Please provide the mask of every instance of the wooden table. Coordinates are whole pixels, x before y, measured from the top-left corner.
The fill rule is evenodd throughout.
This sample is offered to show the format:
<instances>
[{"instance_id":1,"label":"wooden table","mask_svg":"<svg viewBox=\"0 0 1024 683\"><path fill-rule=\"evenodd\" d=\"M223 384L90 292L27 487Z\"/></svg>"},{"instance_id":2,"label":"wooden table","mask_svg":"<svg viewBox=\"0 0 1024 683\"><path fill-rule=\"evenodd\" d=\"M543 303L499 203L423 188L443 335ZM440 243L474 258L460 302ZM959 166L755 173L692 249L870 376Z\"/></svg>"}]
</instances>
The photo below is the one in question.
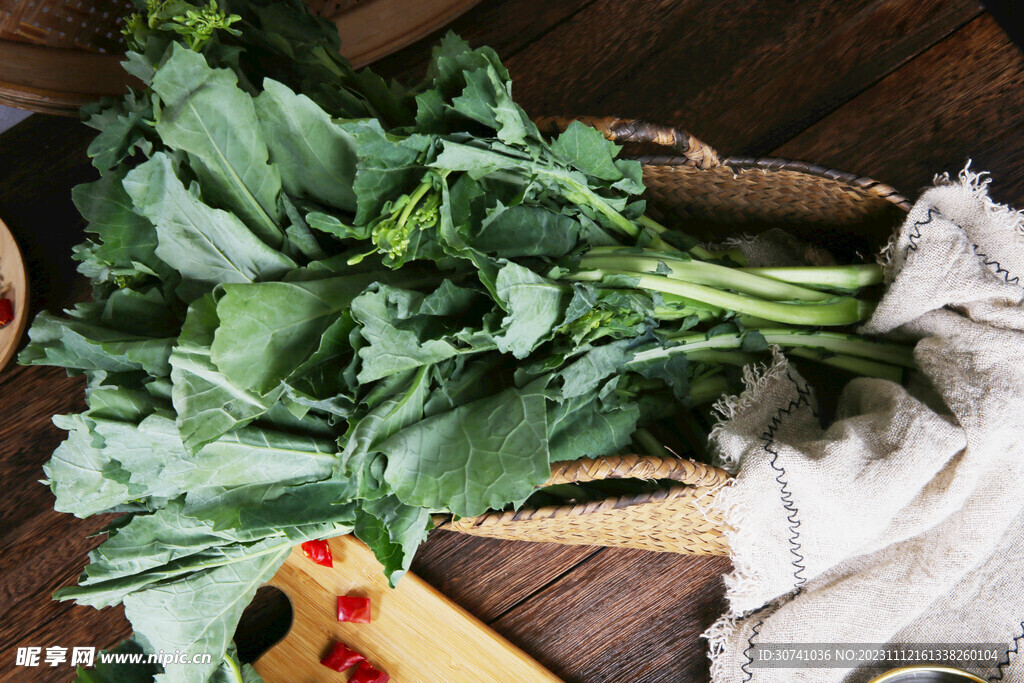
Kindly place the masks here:
<instances>
[{"instance_id":1,"label":"wooden table","mask_svg":"<svg viewBox=\"0 0 1024 683\"><path fill-rule=\"evenodd\" d=\"M1024 57L977 2L966 0L791 0L671 0L644 2L616 0L488 0L458 20L453 28L475 44L491 44L502 55L515 80L515 96L531 114L616 114L681 125L725 153L804 159L878 179L914 198L936 172L957 172L970 157L974 169L992 171L994 198L1024 207ZM414 570L564 678L574 681L698 681L707 679L705 643L699 636L723 608L725 560L630 551L494 541L437 533L418 554ZM0 374L0 672L0 681L69 680L68 668L16 669L16 646L110 646L129 632L120 609L96 610L49 601L51 591L76 579L105 519L79 520L52 512L52 495L40 484L41 466L64 436L49 422L53 413L81 411L83 383L57 369L10 367ZM72 120L35 116L0 137L0 213L21 243L31 271L33 309L57 310L86 291L70 260L71 246L82 239L82 225L70 203L69 189L93 176L84 153L92 132ZM382 61L377 67L388 76L420 74L434 36Z\"/></svg>"}]
</instances>

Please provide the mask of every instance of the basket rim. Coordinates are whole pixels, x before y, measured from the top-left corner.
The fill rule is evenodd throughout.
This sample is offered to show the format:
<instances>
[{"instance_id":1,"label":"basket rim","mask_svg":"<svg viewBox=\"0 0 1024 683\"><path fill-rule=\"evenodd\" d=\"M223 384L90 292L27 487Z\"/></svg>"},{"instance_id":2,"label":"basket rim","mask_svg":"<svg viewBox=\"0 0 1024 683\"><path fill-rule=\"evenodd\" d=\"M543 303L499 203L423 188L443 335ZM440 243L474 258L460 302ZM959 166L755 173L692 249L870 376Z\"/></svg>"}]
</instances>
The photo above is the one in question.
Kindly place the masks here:
<instances>
[{"instance_id":1,"label":"basket rim","mask_svg":"<svg viewBox=\"0 0 1024 683\"><path fill-rule=\"evenodd\" d=\"M643 493L609 497L592 501L534 507L508 511L490 511L475 517L464 517L457 520L447 517L435 524L435 528L483 528L504 524L577 517L606 511L691 497L697 491L707 493L715 487L701 487L675 483L673 486Z\"/></svg>"},{"instance_id":2,"label":"basket rim","mask_svg":"<svg viewBox=\"0 0 1024 683\"><path fill-rule=\"evenodd\" d=\"M906 212L910 210L912 202L893 187L869 177L835 169L818 163L774 157L729 156L721 160L721 165L714 168L727 167L734 172L749 170L776 171L789 171L826 179L850 185L887 201ZM645 166L667 166L674 167L685 166L697 172L705 172L713 169L696 169L687 157L679 155L642 155L631 158Z\"/></svg>"}]
</instances>

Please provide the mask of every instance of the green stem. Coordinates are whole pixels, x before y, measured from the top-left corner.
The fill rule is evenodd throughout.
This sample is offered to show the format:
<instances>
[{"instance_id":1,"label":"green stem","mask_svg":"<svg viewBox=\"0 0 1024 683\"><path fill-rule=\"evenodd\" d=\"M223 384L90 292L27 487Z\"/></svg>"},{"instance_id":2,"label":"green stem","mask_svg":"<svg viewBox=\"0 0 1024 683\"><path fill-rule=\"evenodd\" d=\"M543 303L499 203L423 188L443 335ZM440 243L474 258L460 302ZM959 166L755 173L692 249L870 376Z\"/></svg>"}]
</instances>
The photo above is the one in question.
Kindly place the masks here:
<instances>
[{"instance_id":1,"label":"green stem","mask_svg":"<svg viewBox=\"0 0 1024 683\"><path fill-rule=\"evenodd\" d=\"M880 284L883 280L882 267L876 264L859 264L857 265L833 266L782 267L742 268L741 271L790 283L810 286L848 290L855 290L863 287Z\"/></svg>"},{"instance_id":2,"label":"green stem","mask_svg":"<svg viewBox=\"0 0 1024 683\"><path fill-rule=\"evenodd\" d=\"M905 371L901 367L894 365L842 354L829 354L816 349L796 347L788 350L790 355L809 359L830 366L853 372L865 376L890 380L898 383L902 382Z\"/></svg>"},{"instance_id":3,"label":"green stem","mask_svg":"<svg viewBox=\"0 0 1024 683\"><path fill-rule=\"evenodd\" d=\"M399 225L404 226L418 203L427 192L433 187L433 183L429 178L424 180L413 192L410 196L397 221Z\"/></svg>"},{"instance_id":4,"label":"green stem","mask_svg":"<svg viewBox=\"0 0 1024 683\"><path fill-rule=\"evenodd\" d=\"M651 256L622 254L614 255L586 254L580 261L580 267L588 269L615 269L664 275L672 279L730 290L774 301L805 301L818 302L833 299L834 295L747 272L737 269L699 261L670 260Z\"/></svg>"},{"instance_id":5,"label":"green stem","mask_svg":"<svg viewBox=\"0 0 1024 683\"><path fill-rule=\"evenodd\" d=\"M707 261L720 260L728 258L741 265L747 264L746 258L740 250L736 249L720 251L711 251L699 245L695 245L686 251L697 258ZM665 243L657 236L671 230L645 214L637 219L637 223L648 229L648 233L658 241L656 242Z\"/></svg>"},{"instance_id":6,"label":"green stem","mask_svg":"<svg viewBox=\"0 0 1024 683\"><path fill-rule=\"evenodd\" d=\"M234 680L238 683L244 683L244 681L241 670L235 662L232 657L228 655L223 659L229 664Z\"/></svg>"},{"instance_id":7,"label":"green stem","mask_svg":"<svg viewBox=\"0 0 1024 683\"><path fill-rule=\"evenodd\" d=\"M803 347L820 349L829 352L873 360L909 368L914 368L913 351L908 347L880 342L869 341L856 336L833 332L784 329L763 329L758 331L768 344L775 344L786 348ZM625 365L628 370L633 365L671 355L707 349L741 349L744 333L718 335L710 338L700 332L676 338L678 345L667 348L655 348L640 352Z\"/></svg>"},{"instance_id":8,"label":"green stem","mask_svg":"<svg viewBox=\"0 0 1024 683\"><path fill-rule=\"evenodd\" d=\"M728 351L709 349L695 351L686 353L688 361L699 362L714 364L728 364L732 365L743 366L756 362L758 359L752 354L739 351Z\"/></svg>"},{"instance_id":9,"label":"green stem","mask_svg":"<svg viewBox=\"0 0 1024 683\"><path fill-rule=\"evenodd\" d=\"M633 438L639 450L645 450L649 455L657 457L671 457L670 453L663 446L648 430L641 428L634 433Z\"/></svg>"},{"instance_id":10,"label":"green stem","mask_svg":"<svg viewBox=\"0 0 1024 683\"><path fill-rule=\"evenodd\" d=\"M565 277L570 280L589 281L599 280L606 275L626 275L636 278L633 287L677 295L739 313L784 323L809 326L840 326L854 324L867 318L873 309L873 304L850 297L834 298L824 302L812 303L791 303L766 301L697 284L682 282L658 275L640 274L624 271L601 271L591 273L572 273Z\"/></svg>"},{"instance_id":11,"label":"green stem","mask_svg":"<svg viewBox=\"0 0 1024 683\"><path fill-rule=\"evenodd\" d=\"M729 390L729 385L726 378L720 374L716 374L711 376L703 378L694 382L690 386L690 392L691 406L698 406L713 402L726 394Z\"/></svg>"}]
</instances>

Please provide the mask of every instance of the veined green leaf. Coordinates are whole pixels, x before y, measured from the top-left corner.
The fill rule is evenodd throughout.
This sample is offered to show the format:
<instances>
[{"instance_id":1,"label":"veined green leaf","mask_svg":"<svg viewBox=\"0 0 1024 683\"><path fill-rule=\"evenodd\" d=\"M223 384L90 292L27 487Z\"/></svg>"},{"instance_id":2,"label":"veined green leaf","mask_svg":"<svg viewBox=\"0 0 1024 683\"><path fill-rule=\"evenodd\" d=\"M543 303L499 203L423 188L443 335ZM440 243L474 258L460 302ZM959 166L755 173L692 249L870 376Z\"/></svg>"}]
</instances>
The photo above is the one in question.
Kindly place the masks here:
<instances>
[{"instance_id":1,"label":"veined green leaf","mask_svg":"<svg viewBox=\"0 0 1024 683\"><path fill-rule=\"evenodd\" d=\"M297 282L273 282L244 285L226 285L216 310L220 322L211 345L211 359L228 379L237 386L263 393L271 391L316 350L325 331L351 303L360 292L381 277L376 273L362 273L335 278Z\"/></svg>"},{"instance_id":2,"label":"veined green leaf","mask_svg":"<svg viewBox=\"0 0 1024 683\"><path fill-rule=\"evenodd\" d=\"M219 320L213 295L207 295L191 305L176 346L170 357L173 402L177 413L177 425L186 448L193 451L235 428L243 426L265 413L281 394L280 390L264 394L243 389L231 382L212 361L210 349Z\"/></svg>"},{"instance_id":3,"label":"veined green leaf","mask_svg":"<svg viewBox=\"0 0 1024 683\"><path fill-rule=\"evenodd\" d=\"M297 265L291 259L265 245L233 214L207 206L194 194L186 190L175 174L169 157L158 152L148 161L136 168L125 177L124 186L133 201L135 209L155 223L159 241L156 251L157 256L180 273L183 279L193 283L192 292L204 293L217 284L245 282L279 277Z\"/></svg>"},{"instance_id":4,"label":"veined green leaf","mask_svg":"<svg viewBox=\"0 0 1024 683\"><path fill-rule=\"evenodd\" d=\"M354 534L371 549L382 566L392 588L410 567L415 552L419 545L426 540L428 531L432 525L430 515L425 509L404 504L392 495L377 499L363 501L357 513Z\"/></svg>"},{"instance_id":5,"label":"veined green leaf","mask_svg":"<svg viewBox=\"0 0 1024 683\"><path fill-rule=\"evenodd\" d=\"M108 281L116 274L131 273L141 270L152 272L165 279L171 274L168 266L156 256L157 234L151 222L135 212L132 202L121 184L128 169L119 167L102 176L98 181L78 185L72 189L72 197L76 207L89 224L86 229L97 237L75 249L75 259L83 262L79 267L80 272L97 281Z\"/></svg>"},{"instance_id":6,"label":"veined green leaf","mask_svg":"<svg viewBox=\"0 0 1024 683\"><path fill-rule=\"evenodd\" d=\"M357 162L354 138L342 127L334 123L329 115L308 97L298 95L286 86L269 78L263 82L264 91L255 99L256 110L273 164L279 169L284 187L289 194L296 197L308 197L324 204L350 212L356 211L356 200L353 186Z\"/></svg>"},{"instance_id":7,"label":"veined green leaf","mask_svg":"<svg viewBox=\"0 0 1024 683\"><path fill-rule=\"evenodd\" d=\"M290 549L283 549L279 552L255 557L249 560L198 572L180 580L147 588L129 595L124 599L125 613L132 624L138 639L145 644L148 651L182 652L187 654L210 653L215 661L208 665L170 663L165 666L165 673L156 677L157 683L203 683L220 665L220 659L227 650L242 612L262 584L271 578L289 555Z\"/></svg>"},{"instance_id":8,"label":"veined green leaf","mask_svg":"<svg viewBox=\"0 0 1024 683\"><path fill-rule=\"evenodd\" d=\"M554 329L564 318L566 308L571 298L570 293L557 284L542 277L530 270L509 261L498 272L496 283L497 294L508 315L503 322L505 333L494 338L502 353L511 353L517 358L524 358L543 340L551 336Z\"/></svg>"},{"instance_id":9,"label":"veined green leaf","mask_svg":"<svg viewBox=\"0 0 1024 683\"><path fill-rule=\"evenodd\" d=\"M569 161L578 169L589 175L605 180L614 181L621 179L623 175L614 160L619 151L618 145L608 140L597 130L578 121L573 121L567 128L551 145L552 150Z\"/></svg>"},{"instance_id":10,"label":"veined green leaf","mask_svg":"<svg viewBox=\"0 0 1024 683\"><path fill-rule=\"evenodd\" d=\"M491 508L500 509L510 503L520 503L550 475L545 398L542 386L531 385L521 389L512 388L420 421L400 431L375 447L388 457L385 479L403 503L434 509L449 509L459 516L476 516Z\"/></svg>"},{"instance_id":11,"label":"veined green leaf","mask_svg":"<svg viewBox=\"0 0 1024 683\"><path fill-rule=\"evenodd\" d=\"M158 69L151 86L163 103L155 128L165 144L189 153L209 201L240 216L253 233L271 247L279 247L283 242L277 198L281 188L281 178L277 168L268 164L268 152L251 97L238 88L236 75L228 69L211 69L203 56L176 43L172 46L170 58Z\"/></svg>"},{"instance_id":12,"label":"veined green leaf","mask_svg":"<svg viewBox=\"0 0 1024 683\"><path fill-rule=\"evenodd\" d=\"M173 344L173 339L148 338L140 335L114 329L77 318L58 318L45 311L36 317L29 332L31 343L20 353L19 360L22 364L53 365L80 370L98 370L112 372L143 370L154 376L166 376L169 372L168 360Z\"/></svg>"}]
</instances>

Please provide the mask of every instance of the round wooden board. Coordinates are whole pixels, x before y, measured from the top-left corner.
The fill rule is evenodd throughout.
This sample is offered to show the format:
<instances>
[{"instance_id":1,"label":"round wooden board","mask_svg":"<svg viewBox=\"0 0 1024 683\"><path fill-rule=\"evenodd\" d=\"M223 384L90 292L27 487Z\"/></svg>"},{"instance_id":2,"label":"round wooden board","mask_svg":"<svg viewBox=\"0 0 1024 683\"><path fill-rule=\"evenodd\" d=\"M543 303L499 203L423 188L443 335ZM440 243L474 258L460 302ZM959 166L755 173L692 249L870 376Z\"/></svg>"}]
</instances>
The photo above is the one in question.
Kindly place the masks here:
<instances>
[{"instance_id":1,"label":"round wooden board","mask_svg":"<svg viewBox=\"0 0 1024 683\"><path fill-rule=\"evenodd\" d=\"M342 42L341 52L357 69L407 46L444 26L481 1L478 0L364 0L336 15L324 17L337 25Z\"/></svg>"},{"instance_id":2,"label":"round wooden board","mask_svg":"<svg viewBox=\"0 0 1024 683\"><path fill-rule=\"evenodd\" d=\"M0 275L7 290L5 297L11 301L15 319L0 329L0 369L4 368L13 356L24 332L28 316L28 280L23 260L18 246L6 225L0 219Z\"/></svg>"},{"instance_id":3,"label":"round wooden board","mask_svg":"<svg viewBox=\"0 0 1024 683\"><path fill-rule=\"evenodd\" d=\"M95 53L80 49L35 45L0 37L0 74L4 75L0 87L0 104L51 114L78 116L78 107L104 96L121 96L129 83L136 85L120 65L121 55ZM479 0L358 0L354 2L333 0L306 0L311 10L337 25L342 41L341 52L357 69L400 49L444 26L481 1ZM111 22L96 12L88 15L90 21ZM85 6L90 8L101 3L87 2Z\"/></svg>"}]
</instances>

